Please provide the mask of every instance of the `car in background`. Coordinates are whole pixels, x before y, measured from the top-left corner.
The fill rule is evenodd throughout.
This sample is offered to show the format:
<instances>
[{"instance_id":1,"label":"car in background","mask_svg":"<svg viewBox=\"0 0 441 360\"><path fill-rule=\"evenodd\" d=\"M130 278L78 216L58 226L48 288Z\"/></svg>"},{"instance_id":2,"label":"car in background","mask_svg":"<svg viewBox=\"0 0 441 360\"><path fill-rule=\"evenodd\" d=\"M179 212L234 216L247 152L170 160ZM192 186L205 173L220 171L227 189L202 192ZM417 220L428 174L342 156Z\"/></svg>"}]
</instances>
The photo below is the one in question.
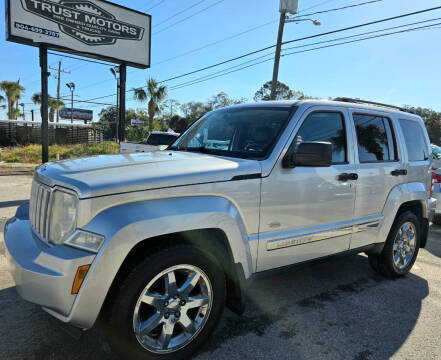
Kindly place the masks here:
<instances>
[{"instance_id":1,"label":"car in background","mask_svg":"<svg viewBox=\"0 0 441 360\"><path fill-rule=\"evenodd\" d=\"M431 144L432 154L432 167L433 169L437 169L441 168L441 147L437 146L438 145Z\"/></svg>"},{"instance_id":2,"label":"car in background","mask_svg":"<svg viewBox=\"0 0 441 360\"><path fill-rule=\"evenodd\" d=\"M180 134L171 132L167 132L153 131L144 142L138 143L130 142L126 142L120 143L120 153L128 153L145 152L160 151L164 150L170 145L178 138Z\"/></svg>"}]
</instances>

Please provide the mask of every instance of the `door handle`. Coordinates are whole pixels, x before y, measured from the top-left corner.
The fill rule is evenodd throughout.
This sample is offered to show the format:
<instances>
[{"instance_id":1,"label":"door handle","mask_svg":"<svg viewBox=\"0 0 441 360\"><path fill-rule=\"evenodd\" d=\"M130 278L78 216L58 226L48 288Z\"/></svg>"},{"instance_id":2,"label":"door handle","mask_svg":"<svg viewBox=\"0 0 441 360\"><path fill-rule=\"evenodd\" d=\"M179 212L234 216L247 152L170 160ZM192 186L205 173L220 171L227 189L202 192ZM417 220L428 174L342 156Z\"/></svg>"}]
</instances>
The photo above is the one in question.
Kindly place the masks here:
<instances>
[{"instance_id":1,"label":"door handle","mask_svg":"<svg viewBox=\"0 0 441 360\"><path fill-rule=\"evenodd\" d=\"M358 174L356 173L343 173L339 175L338 178L339 181L358 180Z\"/></svg>"},{"instance_id":2,"label":"door handle","mask_svg":"<svg viewBox=\"0 0 441 360\"><path fill-rule=\"evenodd\" d=\"M407 175L407 170L405 169L396 169L391 172L391 175L396 176L403 176Z\"/></svg>"}]
</instances>

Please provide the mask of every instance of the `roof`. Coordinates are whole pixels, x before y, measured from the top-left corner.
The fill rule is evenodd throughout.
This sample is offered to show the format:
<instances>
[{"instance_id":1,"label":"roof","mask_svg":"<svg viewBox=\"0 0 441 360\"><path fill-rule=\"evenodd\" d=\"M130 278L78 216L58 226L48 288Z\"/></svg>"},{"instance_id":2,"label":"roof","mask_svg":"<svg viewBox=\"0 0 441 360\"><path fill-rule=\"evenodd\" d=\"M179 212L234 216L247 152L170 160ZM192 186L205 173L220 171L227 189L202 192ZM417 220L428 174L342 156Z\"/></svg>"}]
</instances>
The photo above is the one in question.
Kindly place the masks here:
<instances>
[{"instance_id":1,"label":"roof","mask_svg":"<svg viewBox=\"0 0 441 360\"><path fill-rule=\"evenodd\" d=\"M363 110L378 111L390 113L398 113L407 117L420 118L420 117L402 108L384 104L369 102L364 103L363 100L343 98L336 98L339 99L346 99L355 101L341 101L318 99L294 100L285 100L267 101L234 105L226 108L255 107L289 107L305 105L326 106L330 105Z\"/></svg>"}]
</instances>

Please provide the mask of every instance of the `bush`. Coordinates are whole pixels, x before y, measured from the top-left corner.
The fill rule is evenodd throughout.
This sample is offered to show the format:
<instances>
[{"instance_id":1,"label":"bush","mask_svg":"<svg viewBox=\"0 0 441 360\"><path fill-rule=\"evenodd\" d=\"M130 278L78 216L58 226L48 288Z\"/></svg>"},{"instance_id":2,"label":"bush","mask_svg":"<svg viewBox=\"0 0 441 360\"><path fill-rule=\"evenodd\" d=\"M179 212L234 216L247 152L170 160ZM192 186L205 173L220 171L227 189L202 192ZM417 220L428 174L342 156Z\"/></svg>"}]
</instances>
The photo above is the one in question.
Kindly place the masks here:
<instances>
[{"instance_id":1,"label":"bush","mask_svg":"<svg viewBox=\"0 0 441 360\"><path fill-rule=\"evenodd\" d=\"M56 161L56 155L59 154L60 160L67 159L89 156L107 154L115 154L119 153L119 145L113 142L103 142L105 143L90 145L86 144L64 145L51 145L49 148L49 161ZM13 163L17 162L24 163L42 163L41 152L41 145L34 144L28 146L9 148L3 151L2 152L2 160L8 163Z\"/></svg>"}]
</instances>

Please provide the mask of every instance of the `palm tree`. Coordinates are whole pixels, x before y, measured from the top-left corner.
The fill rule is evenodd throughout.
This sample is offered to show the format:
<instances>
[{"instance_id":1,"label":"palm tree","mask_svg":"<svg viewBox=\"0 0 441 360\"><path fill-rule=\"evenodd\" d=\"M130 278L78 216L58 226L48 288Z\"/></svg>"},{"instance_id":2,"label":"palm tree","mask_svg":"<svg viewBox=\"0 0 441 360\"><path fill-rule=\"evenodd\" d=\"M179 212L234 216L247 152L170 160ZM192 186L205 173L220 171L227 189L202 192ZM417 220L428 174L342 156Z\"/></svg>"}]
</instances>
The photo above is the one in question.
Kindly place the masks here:
<instances>
[{"instance_id":1,"label":"palm tree","mask_svg":"<svg viewBox=\"0 0 441 360\"><path fill-rule=\"evenodd\" d=\"M156 113L160 112L159 103L165 99L167 95L167 86L159 86L157 80L150 78L147 82L147 90L144 90L144 88L134 88L134 99L143 102L147 101L149 98L148 105L149 129L150 133L153 129L153 125L154 117Z\"/></svg>"},{"instance_id":2,"label":"palm tree","mask_svg":"<svg viewBox=\"0 0 441 360\"><path fill-rule=\"evenodd\" d=\"M0 103L4 102L5 100L5 99L1 94L0 96ZM0 109L4 109L7 107L4 105L0 105Z\"/></svg>"},{"instance_id":3,"label":"palm tree","mask_svg":"<svg viewBox=\"0 0 441 360\"><path fill-rule=\"evenodd\" d=\"M65 105L63 101L49 96L48 101L48 106L50 110L49 115L49 120L50 122L54 122L55 115L57 111L61 110ZM34 104L41 104L42 100L42 96L41 93L34 93L31 99L32 100Z\"/></svg>"},{"instance_id":4,"label":"palm tree","mask_svg":"<svg viewBox=\"0 0 441 360\"><path fill-rule=\"evenodd\" d=\"M63 108L64 108L65 105L63 101L55 98L49 98L48 103L48 105L50 109L49 116L49 120L50 122L54 122L55 114Z\"/></svg>"},{"instance_id":5,"label":"palm tree","mask_svg":"<svg viewBox=\"0 0 441 360\"><path fill-rule=\"evenodd\" d=\"M24 87L19 84L19 81L15 82L11 81L4 81L0 82L0 90L2 90L6 96L8 105L8 115L9 119L15 119L15 115L14 106L15 104L21 96L21 94L25 89Z\"/></svg>"}]
</instances>

